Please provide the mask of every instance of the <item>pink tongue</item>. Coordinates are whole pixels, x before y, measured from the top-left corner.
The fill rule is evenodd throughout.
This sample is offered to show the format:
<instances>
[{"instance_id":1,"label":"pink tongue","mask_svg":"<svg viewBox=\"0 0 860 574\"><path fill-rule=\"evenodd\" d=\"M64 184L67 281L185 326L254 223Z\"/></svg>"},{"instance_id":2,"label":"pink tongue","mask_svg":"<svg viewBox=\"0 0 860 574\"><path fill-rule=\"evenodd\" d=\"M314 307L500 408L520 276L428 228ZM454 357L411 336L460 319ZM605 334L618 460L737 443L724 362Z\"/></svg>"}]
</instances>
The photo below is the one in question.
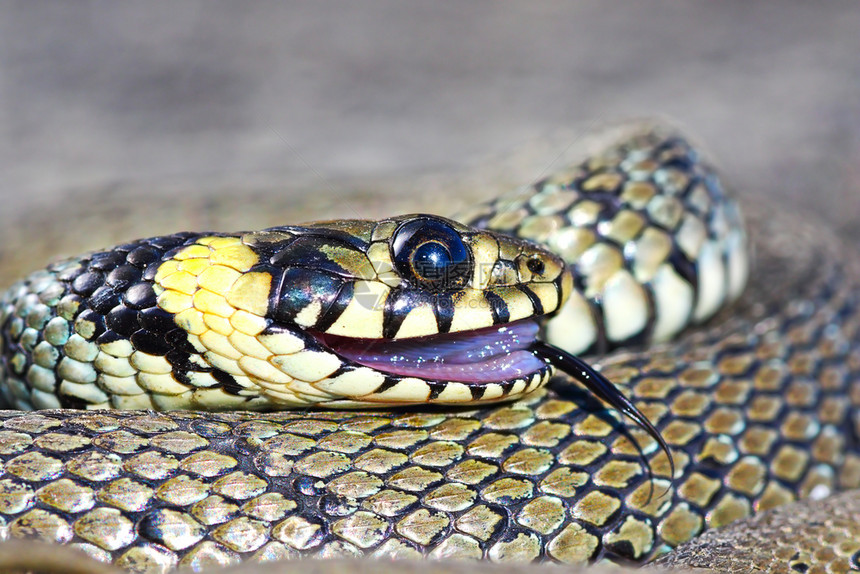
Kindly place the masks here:
<instances>
[{"instance_id":1,"label":"pink tongue","mask_svg":"<svg viewBox=\"0 0 860 574\"><path fill-rule=\"evenodd\" d=\"M339 354L357 363L387 373L424 379L474 383L487 383L504 381L526 376L545 368L545 362L527 350L537 336L538 326L534 320L523 320L505 325L466 332L396 340L357 339L327 335L320 335L326 345Z\"/></svg>"}]
</instances>

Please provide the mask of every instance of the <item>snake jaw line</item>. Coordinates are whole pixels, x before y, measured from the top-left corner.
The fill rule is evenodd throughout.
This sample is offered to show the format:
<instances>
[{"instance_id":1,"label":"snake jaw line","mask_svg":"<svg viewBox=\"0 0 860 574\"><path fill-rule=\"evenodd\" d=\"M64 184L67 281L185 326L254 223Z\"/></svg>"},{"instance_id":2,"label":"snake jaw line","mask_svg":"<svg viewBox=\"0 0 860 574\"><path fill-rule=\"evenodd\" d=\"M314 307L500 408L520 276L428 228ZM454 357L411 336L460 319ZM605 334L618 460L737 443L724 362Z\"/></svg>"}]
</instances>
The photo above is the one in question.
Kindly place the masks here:
<instances>
[{"instance_id":1,"label":"snake jaw line","mask_svg":"<svg viewBox=\"0 0 860 574\"><path fill-rule=\"evenodd\" d=\"M599 398L634 421L654 439L667 456L670 466L670 484L674 480L675 470L674 460L669 447L662 435L643 413L604 376L583 360L566 351L540 340L536 340L531 347L532 352L538 357L542 358L581 383ZM649 476L653 486L653 474L650 464L647 464ZM653 493L652 489L649 499Z\"/></svg>"}]
</instances>

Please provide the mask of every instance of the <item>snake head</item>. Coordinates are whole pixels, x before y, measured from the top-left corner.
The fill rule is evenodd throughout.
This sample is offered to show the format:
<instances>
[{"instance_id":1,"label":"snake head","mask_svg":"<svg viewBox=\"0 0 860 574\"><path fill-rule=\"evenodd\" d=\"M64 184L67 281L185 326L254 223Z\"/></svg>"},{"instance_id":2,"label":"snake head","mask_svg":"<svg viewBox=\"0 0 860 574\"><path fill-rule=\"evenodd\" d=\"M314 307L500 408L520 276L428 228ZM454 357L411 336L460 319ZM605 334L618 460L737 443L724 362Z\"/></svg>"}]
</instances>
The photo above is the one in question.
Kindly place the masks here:
<instances>
[{"instance_id":1,"label":"snake head","mask_svg":"<svg viewBox=\"0 0 860 574\"><path fill-rule=\"evenodd\" d=\"M270 348L275 337L299 338L301 349L292 354L313 353L331 367L309 374L298 359L280 361L280 371L333 396L329 399L388 404L431 402L456 403L496 400L518 396L546 383L552 369L527 349L537 335L540 319L559 310L572 289L572 276L559 257L527 241L469 227L436 215L412 214L377 221L345 220L275 228L246 235L241 240L258 255L259 265L251 270L271 275L266 308L267 329L259 335Z\"/></svg>"}]
</instances>

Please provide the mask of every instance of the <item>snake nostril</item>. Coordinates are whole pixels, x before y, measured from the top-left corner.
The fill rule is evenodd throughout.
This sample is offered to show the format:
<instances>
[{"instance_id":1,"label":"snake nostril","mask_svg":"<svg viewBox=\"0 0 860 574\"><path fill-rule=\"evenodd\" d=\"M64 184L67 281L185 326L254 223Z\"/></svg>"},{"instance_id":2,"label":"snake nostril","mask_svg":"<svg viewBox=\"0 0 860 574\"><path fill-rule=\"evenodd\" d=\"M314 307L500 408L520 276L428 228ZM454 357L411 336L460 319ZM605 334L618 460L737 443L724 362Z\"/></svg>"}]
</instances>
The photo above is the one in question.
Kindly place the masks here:
<instances>
[{"instance_id":1,"label":"snake nostril","mask_svg":"<svg viewBox=\"0 0 860 574\"><path fill-rule=\"evenodd\" d=\"M543 274L545 270L545 264L540 258L535 256L529 259L526 264L529 271L534 274L539 275Z\"/></svg>"}]
</instances>

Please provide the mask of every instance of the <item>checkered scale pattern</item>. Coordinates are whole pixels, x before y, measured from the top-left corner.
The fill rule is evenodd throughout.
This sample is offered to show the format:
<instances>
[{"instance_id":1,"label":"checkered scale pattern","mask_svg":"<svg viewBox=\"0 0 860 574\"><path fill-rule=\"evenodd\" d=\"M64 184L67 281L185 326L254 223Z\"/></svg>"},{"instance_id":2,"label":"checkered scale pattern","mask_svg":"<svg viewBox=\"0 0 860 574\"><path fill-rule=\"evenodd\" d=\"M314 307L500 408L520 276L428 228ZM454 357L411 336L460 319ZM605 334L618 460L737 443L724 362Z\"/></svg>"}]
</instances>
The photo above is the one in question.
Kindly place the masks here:
<instances>
[{"instance_id":1,"label":"checkered scale pattern","mask_svg":"<svg viewBox=\"0 0 860 574\"><path fill-rule=\"evenodd\" d=\"M857 415L860 398L860 280L856 254L806 218L755 207L747 212L759 258L750 285L730 316L717 317L714 327L694 329L675 342L645 351L620 350L600 361L601 370L653 421L671 447L677 471L670 477L669 462L646 433L620 419L564 375L511 405L467 410L422 408L403 411L307 411L274 413L100 412L57 410L0 413L0 535L74 545L96 558L139 572L164 572L181 565L193 567L300 556L470 557L502 562L541 560L575 564L609 558L643 562L712 528L802 498L860 486ZM47 276L36 275L28 313L6 308L6 317L21 319L14 336L21 346L71 334L50 324L39 311L62 294ZM730 250L720 257L724 279L733 275ZM510 225L521 229L533 206L522 217ZM619 180L611 194L633 185ZM601 201L617 206L603 188ZM711 235L701 241L727 242ZM577 281L585 285L582 267Z\"/></svg>"}]
</instances>

